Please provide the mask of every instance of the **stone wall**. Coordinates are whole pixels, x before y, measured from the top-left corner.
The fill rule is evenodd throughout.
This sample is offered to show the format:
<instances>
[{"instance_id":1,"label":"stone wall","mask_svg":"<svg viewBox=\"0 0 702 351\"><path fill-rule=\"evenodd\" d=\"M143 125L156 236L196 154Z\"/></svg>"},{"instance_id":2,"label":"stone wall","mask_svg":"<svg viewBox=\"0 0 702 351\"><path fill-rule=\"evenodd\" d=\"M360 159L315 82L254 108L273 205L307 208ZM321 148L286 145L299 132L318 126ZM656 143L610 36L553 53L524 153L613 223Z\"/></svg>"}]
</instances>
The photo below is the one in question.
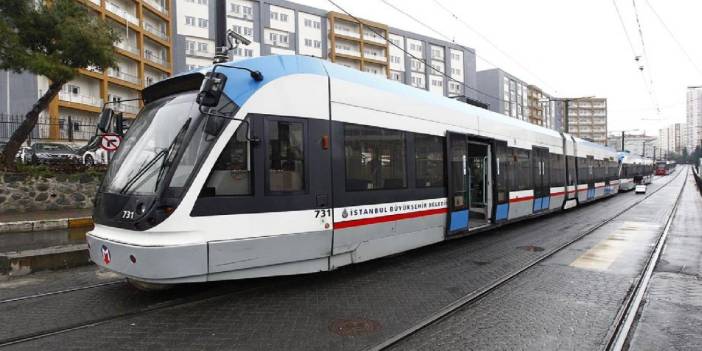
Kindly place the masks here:
<instances>
[{"instance_id":1,"label":"stone wall","mask_svg":"<svg viewBox=\"0 0 702 351\"><path fill-rule=\"evenodd\" d=\"M17 173L0 173L0 213L12 213L47 210L70 209L89 208L93 206L93 200L100 182L100 177L87 174L72 174L68 175L60 174L51 177L39 176Z\"/></svg>"}]
</instances>

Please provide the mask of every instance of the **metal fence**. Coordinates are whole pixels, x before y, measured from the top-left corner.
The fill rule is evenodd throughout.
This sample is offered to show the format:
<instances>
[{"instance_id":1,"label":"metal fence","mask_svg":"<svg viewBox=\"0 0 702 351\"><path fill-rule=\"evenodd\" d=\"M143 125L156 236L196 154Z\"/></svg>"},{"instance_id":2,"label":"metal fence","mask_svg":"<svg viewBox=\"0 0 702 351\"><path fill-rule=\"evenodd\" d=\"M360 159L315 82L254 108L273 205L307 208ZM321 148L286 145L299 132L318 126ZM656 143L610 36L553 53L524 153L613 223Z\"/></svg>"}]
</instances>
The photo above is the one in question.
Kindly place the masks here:
<instances>
[{"instance_id":1,"label":"metal fence","mask_svg":"<svg viewBox=\"0 0 702 351\"><path fill-rule=\"evenodd\" d=\"M60 118L57 123L52 123L45 117L40 116L39 120L32 131L29 138L30 143L35 140L46 140L70 142L77 142L86 141L95 135L96 128L96 124L87 124L84 122L73 121L72 117ZM16 115L0 114L0 141L7 141L25 119L25 115Z\"/></svg>"}]
</instances>

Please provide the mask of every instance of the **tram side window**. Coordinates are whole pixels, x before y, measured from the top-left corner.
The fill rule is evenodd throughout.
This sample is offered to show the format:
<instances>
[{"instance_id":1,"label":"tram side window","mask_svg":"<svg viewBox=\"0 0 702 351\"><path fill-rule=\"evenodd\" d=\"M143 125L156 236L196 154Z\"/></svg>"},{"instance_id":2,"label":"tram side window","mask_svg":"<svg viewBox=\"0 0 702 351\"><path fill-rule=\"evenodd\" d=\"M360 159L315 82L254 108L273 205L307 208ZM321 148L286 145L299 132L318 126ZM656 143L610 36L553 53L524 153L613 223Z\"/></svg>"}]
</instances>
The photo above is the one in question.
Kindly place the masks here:
<instances>
[{"instance_id":1,"label":"tram side window","mask_svg":"<svg viewBox=\"0 0 702 351\"><path fill-rule=\"evenodd\" d=\"M497 203L504 203L508 201L508 189L509 173L511 170L511 163L512 157L511 151L507 148L506 144L497 142L495 145L496 163L497 167L496 172L496 177Z\"/></svg>"},{"instance_id":2,"label":"tram side window","mask_svg":"<svg viewBox=\"0 0 702 351\"><path fill-rule=\"evenodd\" d=\"M515 148L513 149L513 170L515 170L511 173L512 183L510 190L528 190L533 189L532 184L532 166L530 160L530 150L526 150Z\"/></svg>"},{"instance_id":3,"label":"tram side window","mask_svg":"<svg viewBox=\"0 0 702 351\"><path fill-rule=\"evenodd\" d=\"M247 127L243 123L235 133L222 151L211 172L201 193L202 197L215 196L250 195L252 187L251 180L252 178L250 154L250 145L246 138Z\"/></svg>"},{"instance_id":4,"label":"tram side window","mask_svg":"<svg viewBox=\"0 0 702 351\"><path fill-rule=\"evenodd\" d=\"M346 191L357 191L383 189L398 189L407 187L407 179L405 163L405 133L400 131L359 125L345 124L344 129Z\"/></svg>"},{"instance_id":5,"label":"tram side window","mask_svg":"<svg viewBox=\"0 0 702 351\"><path fill-rule=\"evenodd\" d=\"M267 161L268 183L267 188L269 192L296 192L305 190L304 127L304 123L274 120L267 120Z\"/></svg>"},{"instance_id":6,"label":"tram side window","mask_svg":"<svg viewBox=\"0 0 702 351\"><path fill-rule=\"evenodd\" d=\"M414 139L415 139L416 185L417 188L432 187L441 187L445 186L444 169L444 151L443 146L444 142L442 137L422 134L415 134Z\"/></svg>"},{"instance_id":7,"label":"tram side window","mask_svg":"<svg viewBox=\"0 0 702 351\"><path fill-rule=\"evenodd\" d=\"M565 167L564 156L559 154L550 154L551 159L550 166L550 178L552 186L563 186L565 183Z\"/></svg>"}]
</instances>

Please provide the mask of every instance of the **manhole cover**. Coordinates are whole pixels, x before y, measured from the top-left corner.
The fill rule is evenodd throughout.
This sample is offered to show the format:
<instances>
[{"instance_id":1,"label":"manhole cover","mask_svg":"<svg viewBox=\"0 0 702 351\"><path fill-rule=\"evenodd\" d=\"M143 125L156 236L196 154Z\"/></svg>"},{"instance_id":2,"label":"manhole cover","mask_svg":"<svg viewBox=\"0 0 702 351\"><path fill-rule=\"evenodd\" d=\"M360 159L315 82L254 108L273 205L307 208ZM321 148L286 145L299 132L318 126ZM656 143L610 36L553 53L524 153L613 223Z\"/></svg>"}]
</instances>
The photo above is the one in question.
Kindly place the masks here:
<instances>
[{"instance_id":1,"label":"manhole cover","mask_svg":"<svg viewBox=\"0 0 702 351\"><path fill-rule=\"evenodd\" d=\"M544 248L536 246L530 245L526 246L522 246L518 247L518 249L527 250L525 251L534 252L539 252L544 250Z\"/></svg>"},{"instance_id":2,"label":"manhole cover","mask_svg":"<svg viewBox=\"0 0 702 351\"><path fill-rule=\"evenodd\" d=\"M340 319L332 322L329 327L330 331L341 336L360 336L374 333L380 330L381 326L378 321L367 319Z\"/></svg>"}]
</instances>

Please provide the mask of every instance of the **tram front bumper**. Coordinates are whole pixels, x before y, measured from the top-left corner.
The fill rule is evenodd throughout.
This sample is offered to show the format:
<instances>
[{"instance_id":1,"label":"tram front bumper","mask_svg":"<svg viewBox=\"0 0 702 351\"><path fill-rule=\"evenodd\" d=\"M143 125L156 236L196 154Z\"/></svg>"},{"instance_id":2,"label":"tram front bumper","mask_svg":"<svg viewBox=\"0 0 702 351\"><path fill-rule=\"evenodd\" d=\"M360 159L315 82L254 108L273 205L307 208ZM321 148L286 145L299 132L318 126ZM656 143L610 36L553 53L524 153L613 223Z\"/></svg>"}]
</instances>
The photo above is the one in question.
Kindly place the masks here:
<instances>
[{"instance_id":1,"label":"tram front bumper","mask_svg":"<svg viewBox=\"0 0 702 351\"><path fill-rule=\"evenodd\" d=\"M122 243L98 237L92 233L87 233L86 238L91 260L99 266L137 280L158 283L170 283L206 281L207 273L207 243L199 244L175 246L141 246Z\"/></svg>"}]
</instances>

